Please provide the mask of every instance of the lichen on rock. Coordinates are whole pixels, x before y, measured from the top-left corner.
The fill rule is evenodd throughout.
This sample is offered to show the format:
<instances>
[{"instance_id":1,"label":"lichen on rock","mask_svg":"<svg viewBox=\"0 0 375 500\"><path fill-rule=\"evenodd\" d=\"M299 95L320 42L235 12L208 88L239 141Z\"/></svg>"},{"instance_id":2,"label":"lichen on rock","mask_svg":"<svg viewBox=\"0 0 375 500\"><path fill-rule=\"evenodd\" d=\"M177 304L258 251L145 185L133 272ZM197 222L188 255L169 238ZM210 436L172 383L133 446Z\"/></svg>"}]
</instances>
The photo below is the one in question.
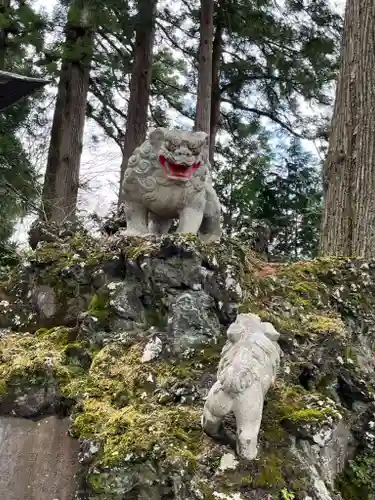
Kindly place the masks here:
<instances>
[{"instance_id":1,"label":"lichen on rock","mask_svg":"<svg viewBox=\"0 0 375 500\"><path fill-rule=\"evenodd\" d=\"M207 245L191 235L165 235L161 237L131 238L118 234L98 240L78 231L61 241L43 241L34 251L14 261L0 277L0 413L36 418L45 413L71 414L71 434L81 442L81 470L77 500L166 499L191 500L233 499L370 500L374 494L375 403L374 396L375 292L374 288L375 262L352 259L321 259L278 266L264 276L261 261L232 239ZM253 313L272 323L281 335L279 342L283 352L280 372L275 386L266 396L260 432L258 460L242 460L229 445L213 440L202 432L200 421L206 395L215 381L217 365L226 337L224 333L239 311ZM224 425L235 430L231 414Z\"/></svg>"}]
</instances>

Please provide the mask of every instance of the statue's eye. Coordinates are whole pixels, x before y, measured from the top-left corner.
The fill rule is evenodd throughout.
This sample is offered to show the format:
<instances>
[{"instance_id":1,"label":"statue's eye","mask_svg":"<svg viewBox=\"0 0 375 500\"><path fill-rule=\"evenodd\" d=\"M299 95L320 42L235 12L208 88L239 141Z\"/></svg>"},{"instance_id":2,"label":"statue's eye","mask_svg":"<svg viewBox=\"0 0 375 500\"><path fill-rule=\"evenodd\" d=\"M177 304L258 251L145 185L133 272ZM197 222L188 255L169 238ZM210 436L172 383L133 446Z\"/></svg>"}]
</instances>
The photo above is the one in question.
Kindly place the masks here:
<instances>
[{"instance_id":1,"label":"statue's eye","mask_svg":"<svg viewBox=\"0 0 375 500\"><path fill-rule=\"evenodd\" d=\"M170 151L175 151L176 149L176 145L172 142L168 140L167 142L166 140L166 148Z\"/></svg>"}]
</instances>

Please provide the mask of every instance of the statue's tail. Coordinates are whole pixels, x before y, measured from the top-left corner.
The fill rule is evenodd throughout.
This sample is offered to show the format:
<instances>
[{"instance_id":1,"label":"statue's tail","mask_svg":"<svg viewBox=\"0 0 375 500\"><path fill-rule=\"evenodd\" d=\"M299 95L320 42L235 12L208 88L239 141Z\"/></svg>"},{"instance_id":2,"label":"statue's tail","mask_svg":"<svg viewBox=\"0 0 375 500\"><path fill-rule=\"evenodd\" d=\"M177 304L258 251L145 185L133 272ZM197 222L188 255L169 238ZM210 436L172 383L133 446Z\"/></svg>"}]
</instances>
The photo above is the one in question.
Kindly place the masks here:
<instances>
[{"instance_id":1,"label":"statue's tail","mask_svg":"<svg viewBox=\"0 0 375 500\"><path fill-rule=\"evenodd\" d=\"M0 111L17 102L22 98L27 96L49 83L49 80L40 79L3 71L0 71Z\"/></svg>"}]
</instances>

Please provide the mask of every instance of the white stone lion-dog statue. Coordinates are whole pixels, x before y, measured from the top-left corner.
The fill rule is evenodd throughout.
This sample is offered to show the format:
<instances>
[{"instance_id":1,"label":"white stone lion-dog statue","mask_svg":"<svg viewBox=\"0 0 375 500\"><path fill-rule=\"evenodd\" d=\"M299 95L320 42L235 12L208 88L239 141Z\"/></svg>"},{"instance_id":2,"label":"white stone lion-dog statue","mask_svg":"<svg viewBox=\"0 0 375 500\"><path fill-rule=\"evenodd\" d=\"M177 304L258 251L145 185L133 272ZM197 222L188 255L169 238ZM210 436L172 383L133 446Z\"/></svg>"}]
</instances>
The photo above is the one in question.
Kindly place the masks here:
<instances>
[{"instance_id":1,"label":"white stone lion-dog statue","mask_svg":"<svg viewBox=\"0 0 375 500\"><path fill-rule=\"evenodd\" d=\"M239 456L248 460L253 460L257 455L258 435L262 417L264 398L270 386L274 384L279 367L281 350L277 342L279 335L271 323L262 322L258 316L251 314L239 314L235 322L231 324L227 332L228 339L222 351L217 374L217 380L210 390L205 403L202 418L202 426L205 432L212 437L222 439L233 444L233 440L227 435L222 423L225 416L233 411L236 421L237 434L235 439L236 451Z\"/></svg>"},{"instance_id":2,"label":"white stone lion-dog statue","mask_svg":"<svg viewBox=\"0 0 375 500\"><path fill-rule=\"evenodd\" d=\"M140 147L136 148L129 160L122 185L123 203L127 224L126 235L139 236L150 234L163 234L168 232L174 219L179 219L177 233L196 233L205 242L218 241L221 236L221 226L220 219L221 209L218 197L213 187L207 155L208 135L203 132L195 132L173 129L156 128L150 132L148 138Z\"/></svg>"}]
</instances>

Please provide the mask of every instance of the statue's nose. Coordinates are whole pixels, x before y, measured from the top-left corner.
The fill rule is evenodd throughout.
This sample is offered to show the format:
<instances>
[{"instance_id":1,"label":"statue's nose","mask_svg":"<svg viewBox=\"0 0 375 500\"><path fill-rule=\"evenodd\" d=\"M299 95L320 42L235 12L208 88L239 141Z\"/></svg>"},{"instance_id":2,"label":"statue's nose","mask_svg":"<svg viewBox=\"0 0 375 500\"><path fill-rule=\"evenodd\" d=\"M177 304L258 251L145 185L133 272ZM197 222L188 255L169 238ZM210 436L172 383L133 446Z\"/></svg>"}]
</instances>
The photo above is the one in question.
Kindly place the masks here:
<instances>
[{"instance_id":1,"label":"statue's nose","mask_svg":"<svg viewBox=\"0 0 375 500\"><path fill-rule=\"evenodd\" d=\"M178 156L189 157L193 154L191 152L188 148L180 148L175 151L175 155Z\"/></svg>"}]
</instances>

